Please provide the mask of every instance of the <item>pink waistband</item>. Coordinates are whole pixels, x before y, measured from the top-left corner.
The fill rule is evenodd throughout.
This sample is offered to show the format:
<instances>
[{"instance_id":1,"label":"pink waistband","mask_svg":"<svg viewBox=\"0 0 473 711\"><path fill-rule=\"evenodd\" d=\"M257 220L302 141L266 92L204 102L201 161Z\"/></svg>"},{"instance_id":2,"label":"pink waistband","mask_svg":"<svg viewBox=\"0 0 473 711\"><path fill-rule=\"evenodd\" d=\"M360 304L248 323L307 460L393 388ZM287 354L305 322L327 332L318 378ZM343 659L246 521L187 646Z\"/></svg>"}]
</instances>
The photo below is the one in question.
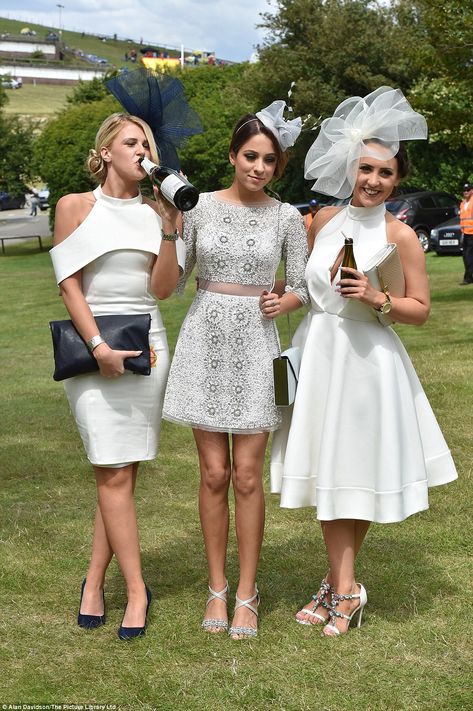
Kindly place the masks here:
<instances>
[{"instance_id":1,"label":"pink waistband","mask_svg":"<svg viewBox=\"0 0 473 711\"><path fill-rule=\"evenodd\" d=\"M235 296L258 297L265 291L269 291L271 287L271 284L261 285L244 285L236 283L220 282L216 282L201 278L198 278L198 289L210 292L227 295Z\"/></svg>"}]
</instances>

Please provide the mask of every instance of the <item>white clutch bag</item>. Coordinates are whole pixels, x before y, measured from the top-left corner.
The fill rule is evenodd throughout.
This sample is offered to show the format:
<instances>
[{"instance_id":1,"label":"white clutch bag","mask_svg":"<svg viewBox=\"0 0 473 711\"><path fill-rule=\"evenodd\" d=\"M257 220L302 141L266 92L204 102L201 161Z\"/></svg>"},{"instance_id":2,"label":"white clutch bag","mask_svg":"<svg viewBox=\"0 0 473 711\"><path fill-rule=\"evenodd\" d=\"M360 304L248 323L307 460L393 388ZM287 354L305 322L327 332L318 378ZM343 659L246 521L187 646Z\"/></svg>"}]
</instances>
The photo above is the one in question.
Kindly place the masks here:
<instances>
[{"instance_id":1,"label":"white clutch bag","mask_svg":"<svg viewBox=\"0 0 473 711\"><path fill-rule=\"evenodd\" d=\"M364 273L373 287L379 291L388 292L390 296L399 297L405 297L405 280L401 263L396 244L392 243L387 243L380 251L376 253L366 265L364 269ZM395 322L388 314L384 314L375 310L378 319L383 326L388 326Z\"/></svg>"}]
</instances>

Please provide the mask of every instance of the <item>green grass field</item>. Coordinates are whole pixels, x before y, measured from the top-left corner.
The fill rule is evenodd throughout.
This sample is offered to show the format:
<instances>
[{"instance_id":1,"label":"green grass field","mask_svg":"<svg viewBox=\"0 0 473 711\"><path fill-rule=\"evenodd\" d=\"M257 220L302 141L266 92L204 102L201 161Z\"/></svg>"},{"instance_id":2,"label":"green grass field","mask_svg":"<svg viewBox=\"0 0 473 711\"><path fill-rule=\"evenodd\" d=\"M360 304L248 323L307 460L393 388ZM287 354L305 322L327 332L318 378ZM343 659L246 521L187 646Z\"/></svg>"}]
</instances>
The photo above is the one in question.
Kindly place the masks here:
<instances>
[{"instance_id":1,"label":"green grass field","mask_svg":"<svg viewBox=\"0 0 473 711\"><path fill-rule=\"evenodd\" d=\"M52 361L48 320L66 316L55 286L49 256L27 244L10 247L0 262L2 306L0 321L2 415L0 440L2 477L0 658L1 662L0 703L65 703L116 704L119 710L260 711L448 711L472 708L473 653L471 641L470 602L472 598L472 404L473 287L457 287L462 275L461 258L427 256L433 297L432 317L423 328L398 327L457 461L459 481L431 491L430 510L396 525L373 525L359 558L358 575L368 590L369 601L362 628L336 640L322 639L317 630L294 624L294 612L307 601L326 569L324 549L312 510L282 511L275 497L267 497L267 523L258 581L262 596L259 636L255 641L235 643L226 636L206 635L199 629L206 597L206 573L197 510L198 469L191 431L165 423L158 460L142 466L136 494L146 579L155 595L147 635L131 644L121 644L116 635L126 598L118 566L111 564L106 583L107 624L90 634L75 625L80 584L88 562L95 494L93 478L60 384L51 381ZM161 306L172 347L192 296L191 284L184 298L173 297ZM237 571L235 541L232 533L228 569L229 582L235 590Z\"/></svg>"},{"instance_id":2,"label":"green grass field","mask_svg":"<svg viewBox=\"0 0 473 711\"><path fill-rule=\"evenodd\" d=\"M9 100L3 109L5 114L18 114L33 117L50 116L66 106L66 97L73 91L73 87L69 85L37 84L24 84L21 89L6 89Z\"/></svg>"}]
</instances>

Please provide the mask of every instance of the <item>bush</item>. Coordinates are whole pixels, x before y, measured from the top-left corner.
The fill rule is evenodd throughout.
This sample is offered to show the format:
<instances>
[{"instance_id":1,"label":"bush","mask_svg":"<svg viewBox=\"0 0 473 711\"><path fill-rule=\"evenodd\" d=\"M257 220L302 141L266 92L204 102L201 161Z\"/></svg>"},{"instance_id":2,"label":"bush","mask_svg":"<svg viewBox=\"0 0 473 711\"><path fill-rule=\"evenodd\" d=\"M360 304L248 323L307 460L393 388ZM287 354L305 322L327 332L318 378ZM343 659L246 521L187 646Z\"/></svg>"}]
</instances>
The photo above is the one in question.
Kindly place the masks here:
<instances>
[{"instance_id":1,"label":"bush","mask_svg":"<svg viewBox=\"0 0 473 711\"><path fill-rule=\"evenodd\" d=\"M47 124L43 132L36 142L34 164L37 171L48 185L50 190L49 204L53 208L50 213L50 222L54 220L54 208L59 198L65 194L90 191L97 185L85 169L85 163L89 150L94 147L96 133L103 120L110 114L120 109L117 103L111 96L99 101L76 105L62 112Z\"/></svg>"}]
</instances>

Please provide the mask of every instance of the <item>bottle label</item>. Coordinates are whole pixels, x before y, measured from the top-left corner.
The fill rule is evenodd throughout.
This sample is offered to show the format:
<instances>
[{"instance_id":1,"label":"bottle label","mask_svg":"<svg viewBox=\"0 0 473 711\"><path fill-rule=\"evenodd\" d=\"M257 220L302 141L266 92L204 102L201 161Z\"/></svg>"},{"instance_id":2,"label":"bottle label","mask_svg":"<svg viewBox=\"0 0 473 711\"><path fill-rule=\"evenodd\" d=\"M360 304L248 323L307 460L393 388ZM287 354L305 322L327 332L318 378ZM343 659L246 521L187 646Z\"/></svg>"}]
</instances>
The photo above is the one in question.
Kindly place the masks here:
<instances>
[{"instance_id":1,"label":"bottle label","mask_svg":"<svg viewBox=\"0 0 473 711\"><path fill-rule=\"evenodd\" d=\"M164 198L173 203L174 203L174 197L179 188L183 187L183 182L180 177L173 174L166 177L161 183L160 188Z\"/></svg>"}]
</instances>

